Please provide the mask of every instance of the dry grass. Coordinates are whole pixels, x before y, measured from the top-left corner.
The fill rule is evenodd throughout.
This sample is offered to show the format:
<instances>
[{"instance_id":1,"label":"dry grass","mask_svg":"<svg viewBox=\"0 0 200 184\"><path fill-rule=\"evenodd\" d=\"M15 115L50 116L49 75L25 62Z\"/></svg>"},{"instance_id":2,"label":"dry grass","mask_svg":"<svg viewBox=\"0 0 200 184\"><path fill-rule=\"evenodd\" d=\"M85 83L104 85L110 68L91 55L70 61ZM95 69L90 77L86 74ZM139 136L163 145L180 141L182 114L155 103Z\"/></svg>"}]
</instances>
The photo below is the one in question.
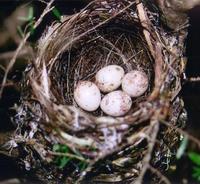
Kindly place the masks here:
<instances>
[{"instance_id":1,"label":"dry grass","mask_svg":"<svg viewBox=\"0 0 200 184\"><path fill-rule=\"evenodd\" d=\"M123 1L107 0L109 1L97 0L92 2L80 12L71 16L63 17L61 23L57 23L49 27L47 31L40 40L38 44L37 58L22 82L22 101L14 120L19 126L13 139L18 145L23 145L29 156L23 164L38 162L38 154L40 163L47 172L52 168L56 168L52 161L53 156L66 156L79 161L85 161L89 164L85 170L76 172L75 169L67 173L56 170L55 176L61 172L68 181L73 181L73 177L79 183L85 180L102 182L111 181L126 181L130 183L141 183L148 169L166 183L170 183L158 169L154 168L157 163L163 164L162 159L175 159L166 157L166 152L176 148L180 141L180 136L184 131L178 126L180 114L184 108L178 95L181 88L181 78L185 68L183 55L184 51L184 40L186 36L186 29L173 32L166 30L166 26L158 19L159 15L158 9L153 8L150 4L138 1L129 2L128 0ZM134 99L133 107L126 116L117 118L109 117L99 110L93 113L88 113L78 108L73 99L73 90L79 80L93 80L96 71L109 64L117 64L122 66L126 72L136 68L147 73L151 84L146 94L138 99ZM52 152L53 144L63 144L69 147L74 153L60 153ZM16 56L24 45L29 35L27 35L17 50L7 70L8 72L16 60ZM42 17L51 10L51 1ZM108 167L113 168L108 175L103 171ZM176 127L180 135L170 129L171 126ZM179 112L174 122L174 110ZM125 160L123 165L119 167L119 160ZM47 176L43 173L43 178L47 181ZM157 160L156 155L160 155L160 160ZM174 140L169 143L166 139ZM37 21L38 26L42 18ZM52 167L48 168L49 162ZM5 74L4 83L7 77ZM176 103L180 104L177 108ZM76 155L78 151L80 155ZM132 162L136 157L136 161Z\"/></svg>"}]
</instances>

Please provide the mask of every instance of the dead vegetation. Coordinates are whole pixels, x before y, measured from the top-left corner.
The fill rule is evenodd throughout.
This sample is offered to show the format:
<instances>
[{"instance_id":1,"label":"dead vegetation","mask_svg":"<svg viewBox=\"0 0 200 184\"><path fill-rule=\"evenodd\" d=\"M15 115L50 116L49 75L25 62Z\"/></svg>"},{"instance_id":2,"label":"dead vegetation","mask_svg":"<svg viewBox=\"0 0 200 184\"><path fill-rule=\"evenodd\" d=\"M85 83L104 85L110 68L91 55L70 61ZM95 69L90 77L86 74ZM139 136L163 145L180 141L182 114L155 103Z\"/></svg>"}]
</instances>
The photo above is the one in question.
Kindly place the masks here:
<instances>
[{"instance_id":1,"label":"dead vegetation","mask_svg":"<svg viewBox=\"0 0 200 184\"><path fill-rule=\"evenodd\" d=\"M15 133L7 144L11 154L17 150L19 152L20 164L27 170L33 170L38 178L46 182L54 183L58 180L68 183L82 183L86 182L95 183L110 182L137 183L142 183L148 170L153 173L152 182L165 183L171 183L163 174L168 168L171 161L175 160L174 152L178 149L181 135L188 134L182 129L186 120L182 101L178 95L182 86L181 82L185 69L184 44L187 33L187 28L185 24L173 31L162 21L159 8L147 1L135 1L98 0L90 2L87 7L72 16L63 16L60 23L56 23L50 26L39 41L35 58L27 69L21 85L21 101L17 109L17 113L13 120L18 126ZM134 100L133 108L126 116L118 118L108 117L99 110L93 113L87 113L78 108L73 99L73 90L78 80L93 80L96 71L104 66L114 63L120 65L127 71L137 68L143 70L148 73L151 84L146 94L140 98ZM6 83L7 75L30 35L28 32L24 37L6 69L4 78L1 87L1 94ZM64 170L60 170L54 162L55 158L61 156L70 157L70 161ZM35 29L41 23L42 19L52 8L53 0L48 3L42 15L34 24ZM53 150L54 145L67 145L71 150L65 153ZM199 144L198 140L189 134L189 138ZM84 163L85 167L78 167Z\"/></svg>"}]
</instances>

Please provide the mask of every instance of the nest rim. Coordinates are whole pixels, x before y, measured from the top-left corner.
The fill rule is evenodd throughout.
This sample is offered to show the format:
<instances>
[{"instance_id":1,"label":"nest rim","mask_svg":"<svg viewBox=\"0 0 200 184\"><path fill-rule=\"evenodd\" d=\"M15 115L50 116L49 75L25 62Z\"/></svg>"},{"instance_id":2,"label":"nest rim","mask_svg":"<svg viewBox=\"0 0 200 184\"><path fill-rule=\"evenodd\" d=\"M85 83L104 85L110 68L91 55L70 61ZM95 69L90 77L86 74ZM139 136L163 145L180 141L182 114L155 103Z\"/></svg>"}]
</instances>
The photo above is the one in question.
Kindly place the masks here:
<instances>
[{"instance_id":1,"label":"nest rim","mask_svg":"<svg viewBox=\"0 0 200 184\"><path fill-rule=\"evenodd\" d=\"M148 132L145 125L149 119L151 124L157 118L156 123L158 121L165 120L168 116L168 110L164 110L168 108L174 92L176 93L178 82L175 85L174 89L166 94L162 92L165 87L165 80L169 74L165 64L162 61L166 62L168 56L169 55L160 50L165 48L160 42L156 43L155 39L159 39L153 35L149 35L150 39L155 41L156 44L149 43L146 35L144 29L147 29L142 23L139 16L136 20L134 14L132 18L128 17L128 22L134 21L139 28L141 43L147 50L146 56L152 68L148 72L150 83L148 92L137 101L135 102L137 105L130 113L122 117L110 117L103 114L97 115L85 112L79 109L73 104L68 104L63 94L67 92L63 90L60 94L59 91L53 91L51 86L59 80L55 79L51 80L51 73L61 57L64 54L71 51L67 46L72 46L68 43L74 44L76 50L78 45L85 42L84 36L89 37L85 32L96 27L90 34L96 34L96 28L98 28L98 24L93 25L93 22L86 31L82 33L78 31L76 39L70 37L66 45L63 45L66 40L64 38L61 43L55 42L58 38L57 33L61 38L66 37L66 33L72 35L70 31L74 32L74 26L78 23L83 24L85 19L87 23L92 18L88 15L96 16L96 14L90 10L88 12L84 9L79 13L68 17L64 17L61 24L55 23L41 39L38 46L38 56L35 63L37 67L28 72L26 85L31 87L32 92L31 97L38 100L42 107L42 119L44 122L41 129L46 131L45 126L55 128L57 131L47 132L47 135L52 133L51 141L55 138L54 143L56 142L66 144L74 150L81 150L83 154L88 151L85 161L90 163L90 167L99 160L105 158L114 153L118 153L121 150L132 145L138 146L145 138L143 137L138 138L139 133L136 131ZM114 134L116 130L120 136L114 141L119 141L119 144L115 143L112 145L101 145L101 141L105 141L106 128ZM82 125L80 126L73 122L74 117L78 118ZM88 149L90 147L97 149L96 154ZM125 9L125 14L130 15L129 8ZM114 18L118 23L121 17L116 16ZM108 15L104 16L108 19L110 19L112 12ZM155 130L154 123L151 128L158 132L158 126ZM143 71L148 71L146 69L139 66L139 69ZM98 140L95 136L91 136L90 133L98 135ZM102 24L99 29L105 29L104 24ZM164 79L159 76L162 73L164 74ZM105 21L105 25L108 26L109 22ZM133 4L130 7L138 8ZM56 117L56 113L59 113L59 117ZM59 136L56 139L54 134ZM135 66L130 69L138 68ZM90 156L91 152L95 155ZM152 48L157 49L154 52ZM83 133L86 129L88 132ZM120 60L123 64L123 59ZM122 4L122 10L124 5ZM46 54L47 50L49 54ZM76 159L82 159L80 157ZM114 126L115 130L112 129ZM81 37L80 35L85 35ZM53 154L51 151L49 153Z\"/></svg>"}]
</instances>

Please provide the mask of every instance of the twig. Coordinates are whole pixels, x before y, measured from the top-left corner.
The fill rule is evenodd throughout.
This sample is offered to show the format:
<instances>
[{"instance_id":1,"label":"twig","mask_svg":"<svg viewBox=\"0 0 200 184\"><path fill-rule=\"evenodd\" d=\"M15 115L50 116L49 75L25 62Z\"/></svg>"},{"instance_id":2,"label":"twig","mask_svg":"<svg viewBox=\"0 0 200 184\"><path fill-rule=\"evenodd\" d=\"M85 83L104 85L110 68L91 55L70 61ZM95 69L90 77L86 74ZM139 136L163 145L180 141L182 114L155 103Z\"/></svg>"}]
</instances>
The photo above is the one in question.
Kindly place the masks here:
<instances>
[{"instance_id":1,"label":"twig","mask_svg":"<svg viewBox=\"0 0 200 184\"><path fill-rule=\"evenodd\" d=\"M112 16L105 20L101 22L95 26L79 35L73 39L74 40L68 42L56 55L53 60L53 62L55 62L60 54L61 53L68 47L72 44L78 40L82 38L93 31L102 26L110 21L114 18L118 16L128 9L135 4L135 0L134 2L132 2L128 5ZM80 13L76 15L75 16L74 18L73 16L71 20L76 19L76 17L77 17L82 13Z\"/></svg>"},{"instance_id":2,"label":"twig","mask_svg":"<svg viewBox=\"0 0 200 184\"><path fill-rule=\"evenodd\" d=\"M1 87L8 87L17 85L13 82L11 81L4 84L6 85L3 86L0 84Z\"/></svg>"},{"instance_id":3,"label":"twig","mask_svg":"<svg viewBox=\"0 0 200 184\"><path fill-rule=\"evenodd\" d=\"M113 150L109 152L109 154L106 152L102 153L100 152L98 156L92 161L91 161L86 169L87 170L85 170L81 173L79 178L76 183L80 184L82 180L83 181L85 176L92 170L94 165L100 160L102 160L109 156L109 155L113 155L113 154L121 152L121 150L127 150L128 146L131 150L130 146L131 147L133 148L135 146L134 143L138 138L142 140L145 136L143 132L144 130L143 128L141 131L136 133L135 135L134 133L134 138L132 135L132 138L128 140L127 141L127 142L117 147L112 149Z\"/></svg>"},{"instance_id":4,"label":"twig","mask_svg":"<svg viewBox=\"0 0 200 184\"><path fill-rule=\"evenodd\" d=\"M5 52L0 54L0 60L6 60L10 59L14 56L16 51L8 51L10 52ZM25 48L21 50L18 54L17 58L23 58L28 55L29 55L30 50L26 48Z\"/></svg>"},{"instance_id":5,"label":"twig","mask_svg":"<svg viewBox=\"0 0 200 184\"><path fill-rule=\"evenodd\" d=\"M183 130L175 126L164 121L160 121L160 122L168 127L172 128L173 129L181 134L182 134L188 137L188 139L189 139L198 145L199 149L200 147L200 140L199 139L195 137Z\"/></svg>"},{"instance_id":6,"label":"twig","mask_svg":"<svg viewBox=\"0 0 200 184\"><path fill-rule=\"evenodd\" d=\"M29 31L22 40L19 45L16 51L15 52L15 53L8 65L6 69L2 83L2 85L0 89L0 99L2 96L3 90L4 88L5 83L6 85L7 77L9 72L12 68L16 61L18 55L24 46L28 38L29 38L31 34ZM54 1L55 0L51 0L47 5L43 12L39 18L35 23L33 27L35 29L39 26L43 19L43 17L53 9L53 7L51 7L51 6Z\"/></svg>"},{"instance_id":7,"label":"twig","mask_svg":"<svg viewBox=\"0 0 200 184\"><path fill-rule=\"evenodd\" d=\"M0 184L21 184L21 183L20 179L16 178L12 178L14 179L8 179L0 182Z\"/></svg>"},{"instance_id":8,"label":"twig","mask_svg":"<svg viewBox=\"0 0 200 184\"><path fill-rule=\"evenodd\" d=\"M141 0L136 0L138 13L138 16L140 20L142 26L144 27L143 32L144 35L147 43L151 52L152 56L155 57L155 53L154 48L151 41L151 37L149 31L148 26L150 23L144 10L143 4L139 1Z\"/></svg>"},{"instance_id":9,"label":"twig","mask_svg":"<svg viewBox=\"0 0 200 184\"><path fill-rule=\"evenodd\" d=\"M111 42L102 36L100 36L100 40L101 39L107 44L111 46L113 50L115 50L117 55L120 57L121 57L122 60L125 65L127 65L127 60L126 56L122 53L123 52L119 50L121 49L119 49Z\"/></svg>"},{"instance_id":10,"label":"twig","mask_svg":"<svg viewBox=\"0 0 200 184\"><path fill-rule=\"evenodd\" d=\"M90 162L84 158L73 154L67 153L56 152L48 151L49 154L56 156L64 156L76 159L81 161L88 162L86 163Z\"/></svg>"},{"instance_id":11,"label":"twig","mask_svg":"<svg viewBox=\"0 0 200 184\"><path fill-rule=\"evenodd\" d=\"M145 174L148 169L150 161L151 161L151 157L155 143L156 143L156 139L159 129L159 122L156 120L152 120L150 125L152 130L152 135L150 137L150 141L148 143L148 148L147 153L144 158L143 161L143 166L141 170L140 174L136 180L137 181L132 182L132 184L141 184L143 180Z\"/></svg>"},{"instance_id":12,"label":"twig","mask_svg":"<svg viewBox=\"0 0 200 184\"><path fill-rule=\"evenodd\" d=\"M188 82L200 82L200 77L192 77L185 80Z\"/></svg>"},{"instance_id":13,"label":"twig","mask_svg":"<svg viewBox=\"0 0 200 184\"><path fill-rule=\"evenodd\" d=\"M162 67L163 63L161 62L163 61L162 58L161 44L158 41L155 47L156 52L155 53L155 64L154 68L155 74L155 78L154 80L155 86L152 93L151 94L148 98L149 101L153 100L158 96L161 86L162 85L165 78L167 74L167 72L164 72L163 74Z\"/></svg>"},{"instance_id":14,"label":"twig","mask_svg":"<svg viewBox=\"0 0 200 184\"><path fill-rule=\"evenodd\" d=\"M167 177L163 175L160 171L150 165L148 166L149 168L149 170L156 174L160 179L162 181L166 183L164 184L171 184L171 183Z\"/></svg>"},{"instance_id":15,"label":"twig","mask_svg":"<svg viewBox=\"0 0 200 184\"><path fill-rule=\"evenodd\" d=\"M155 79L154 84L155 82L155 87L152 93L149 98L149 100L151 100L155 99L158 95L162 82L164 78L162 74L161 76L162 70L162 57L161 48L161 44L159 44L159 41L155 41L154 45L152 42L151 36L152 37L149 31L150 30L149 28L151 24L150 20L149 20L147 15L146 15L144 7L142 3L140 0L136 0L137 6L138 16L143 27L144 28L143 31L144 36L150 51L155 61L155 67L154 65L155 75Z\"/></svg>"}]
</instances>

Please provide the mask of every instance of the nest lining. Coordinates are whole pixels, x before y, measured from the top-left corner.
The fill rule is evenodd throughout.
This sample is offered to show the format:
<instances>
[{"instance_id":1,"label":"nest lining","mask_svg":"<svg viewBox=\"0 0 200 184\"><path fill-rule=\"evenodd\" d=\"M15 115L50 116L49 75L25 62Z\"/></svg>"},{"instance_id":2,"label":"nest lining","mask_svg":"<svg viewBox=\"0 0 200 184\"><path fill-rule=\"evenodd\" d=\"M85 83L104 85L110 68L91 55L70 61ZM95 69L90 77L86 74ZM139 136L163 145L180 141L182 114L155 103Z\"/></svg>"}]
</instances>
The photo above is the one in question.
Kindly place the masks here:
<instances>
[{"instance_id":1,"label":"nest lining","mask_svg":"<svg viewBox=\"0 0 200 184\"><path fill-rule=\"evenodd\" d=\"M62 21L51 26L39 42L37 56L34 67L25 75L23 86L24 95L22 97L21 109L15 118L15 123L20 124L20 132L17 136L23 136L22 129L27 135L27 145L24 147L32 147L28 144L28 140L34 138L39 149L33 146L31 149L39 155L41 164L47 164L48 160L52 160L52 155L56 156L60 155L52 152L53 144L61 144L66 145L71 149L70 153L74 160L71 165L67 167L70 171L64 174L71 182L71 178L78 175L81 181L88 172L88 178L92 174L96 181L103 181L114 180L118 175L118 180L126 181L132 180L138 176L141 169L141 163L140 161L148 150L148 141L144 135L150 136L160 129L152 124L161 120L170 122L173 120L175 126L179 121L183 106L168 105L175 100L179 104L182 102L176 96L180 88L180 76L183 71L179 65L183 60L184 45L183 44L185 35L184 30L180 37L180 32L167 32L158 21L159 13L152 11L152 7L145 2L145 9L148 13L150 23L149 27L145 27L140 19L136 3L127 1L105 1L99 0L93 2L85 9L75 15L64 17ZM116 64L122 66L126 72L135 69L141 70L148 74L150 82L149 88L146 94L141 97L134 100L133 107L127 115L119 118L108 117L99 110L93 113L87 113L79 109L74 102L73 97L73 90L79 80L88 80L93 81L96 72L101 68L110 64ZM173 131L164 128L158 133L160 143L155 146L155 156L152 163L160 168L167 167L163 164L165 159L169 159L165 153L175 149L179 140L179 136ZM89 166L82 175L80 170L76 172L77 168L73 167L74 163L78 164L81 161L86 162ZM152 29L156 34L150 34L151 44L147 39L144 29ZM173 143L166 142L165 135L175 138ZM173 111L179 111L179 114L174 120ZM104 172L108 166L112 168L109 174ZM38 162L33 156L28 162ZM20 114L24 114L25 118L19 117ZM33 124L38 128L33 128ZM160 75L163 74L164 78ZM151 48L153 46L155 50Z\"/></svg>"},{"instance_id":2,"label":"nest lining","mask_svg":"<svg viewBox=\"0 0 200 184\"><path fill-rule=\"evenodd\" d=\"M119 34L119 30L113 31L109 29L109 35L105 35L101 36L102 34L93 39L93 41L89 40L87 44L87 40L83 40L84 44L77 48L76 48L74 52L72 47L70 52L64 53L62 55L59 59L58 63L56 62L53 68L57 70L51 74L55 79L51 80L54 91L56 84L59 91L56 93L64 95L64 102L68 105L75 105L73 98L73 91L78 81L86 80L93 81L97 71L105 66L112 64L116 64L122 66L126 72L130 71L134 69L144 70L148 75L151 80L151 74L153 70L152 65L149 59L144 50L144 46L137 45L132 43L135 39L129 35L122 33ZM113 40L111 41L109 40L110 36ZM112 34L116 36L111 37ZM139 101L140 97L136 99ZM101 112L99 115L103 115ZM54 67L57 65L58 64L58 67Z\"/></svg>"}]
</instances>

